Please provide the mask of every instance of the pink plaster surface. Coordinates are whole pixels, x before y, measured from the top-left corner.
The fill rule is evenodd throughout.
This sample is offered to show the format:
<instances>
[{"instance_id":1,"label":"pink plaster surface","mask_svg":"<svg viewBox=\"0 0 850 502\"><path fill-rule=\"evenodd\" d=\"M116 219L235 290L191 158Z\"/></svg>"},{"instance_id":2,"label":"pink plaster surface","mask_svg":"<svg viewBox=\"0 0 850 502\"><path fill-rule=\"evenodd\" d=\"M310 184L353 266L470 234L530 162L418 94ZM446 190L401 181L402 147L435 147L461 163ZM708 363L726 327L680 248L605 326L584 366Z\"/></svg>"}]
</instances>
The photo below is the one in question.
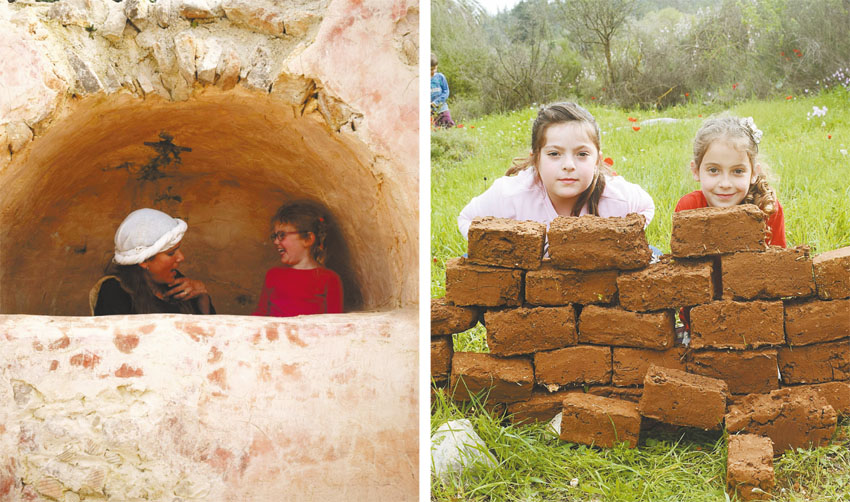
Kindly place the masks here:
<instances>
[{"instance_id":1,"label":"pink plaster surface","mask_svg":"<svg viewBox=\"0 0 850 502\"><path fill-rule=\"evenodd\" d=\"M201 317L177 315L118 316L105 318L0 316L0 403L0 496L0 500L22 500L30 493L57 489L98 494L108 500L254 500L416 500L418 485L417 315L414 309L390 312L307 317L285 320L231 316Z\"/></svg>"},{"instance_id":2,"label":"pink plaster surface","mask_svg":"<svg viewBox=\"0 0 850 502\"><path fill-rule=\"evenodd\" d=\"M400 59L398 50L394 45L395 27L411 19L418 24L418 2L414 0L333 0L328 7L314 44L291 61L289 65L291 71L320 79L335 94L365 114L364 123L371 137L390 158L396 159L401 166L410 166L408 171L416 180L418 160L418 68L407 65Z\"/></svg>"}]
</instances>

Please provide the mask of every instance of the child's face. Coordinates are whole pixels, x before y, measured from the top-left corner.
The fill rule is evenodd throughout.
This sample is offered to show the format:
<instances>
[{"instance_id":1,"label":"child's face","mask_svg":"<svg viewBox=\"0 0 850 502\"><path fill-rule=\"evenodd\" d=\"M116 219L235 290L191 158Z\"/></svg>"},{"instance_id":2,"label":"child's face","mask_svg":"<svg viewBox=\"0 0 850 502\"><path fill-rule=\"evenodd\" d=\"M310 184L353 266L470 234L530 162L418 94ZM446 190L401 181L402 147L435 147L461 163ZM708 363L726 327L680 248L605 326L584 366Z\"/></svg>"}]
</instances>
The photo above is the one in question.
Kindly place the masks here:
<instances>
[{"instance_id":1,"label":"child's face","mask_svg":"<svg viewBox=\"0 0 850 502\"><path fill-rule=\"evenodd\" d=\"M315 268L316 263L311 254L310 249L315 240L315 235L310 231L305 239L295 226L287 223L276 223L274 227L274 233L277 234L273 240L280 255L282 263L297 269L310 268Z\"/></svg>"},{"instance_id":2,"label":"child's face","mask_svg":"<svg viewBox=\"0 0 850 502\"><path fill-rule=\"evenodd\" d=\"M702 191L710 207L731 207L741 203L747 194L750 185L755 178L756 173L745 151L729 141L718 140L711 143L708 147L698 168L692 161L691 169L695 180L699 182Z\"/></svg>"},{"instance_id":3,"label":"child's face","mask_svg":"<svg viewBox=\"0 0 850 502\"><path fill-rule=\"evenodd\" d=\"M536 166L541 180L554 207L559 214L568 215L572 209L575 201L591 184L599 161L599 152L588 133L586 124L576 121L551 124L545 131L543 143Z\"/></svg>"}]
</instances>

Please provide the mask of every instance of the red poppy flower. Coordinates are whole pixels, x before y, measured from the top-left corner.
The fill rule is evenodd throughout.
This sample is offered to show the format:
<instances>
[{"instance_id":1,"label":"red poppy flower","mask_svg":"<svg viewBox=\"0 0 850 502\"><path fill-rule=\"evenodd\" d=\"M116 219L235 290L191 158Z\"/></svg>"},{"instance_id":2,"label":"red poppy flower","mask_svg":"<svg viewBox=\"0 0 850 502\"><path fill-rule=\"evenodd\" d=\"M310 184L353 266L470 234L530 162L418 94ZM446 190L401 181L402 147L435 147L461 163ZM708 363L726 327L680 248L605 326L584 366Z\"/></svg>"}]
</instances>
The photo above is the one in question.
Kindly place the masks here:
<instances>
[{"instance_id":1,"label":"red poppy flower","mask_svg":"<svg viewBox=\"0 0 850 502\"><path fill-rule=\"evenodd\" d=\"M785 57L785 55L784 51L782 52L780 52L781 57Z\"/></svg>"},{"instance_id":2,"label":"red poppy flower","mask_svg":"<svg viewBox=\"0 0 850 502\"><path fill-rule=\"evenodd\" d=\"M640 130L640 126L634 126L632 127L634 131L638 131Z\"/></svg>"},{"instance_id":3,"label":"red poppy flower","mask_svg":"<svg viewBox=\"0 0 850 502\"><path fill-rule=\"evenodd\" d=\"M689 92L686 92L685 95L685 97L689 97Z\"/></svg>"},{"instance_id":4,"label":"red poppy flower","mask_svg":"<svg viewBox=\"0 0 850 502\"><path fill-rule=\"evenodd\" d=\"M595 96L590 96L592 97L589 99L594 100L597 98Z\"/></svg>"},{"instance_id":5,"label":"red poppy flower","mask_svg":"<svg viewBox=\"0 0 850 502\"><path fill-rule=\"evenodd\" d=\"M468 128L472 129L475 128L475 127L476 126L472 125Z\"/></svg>"},{"instance_id":6,"label":"red poppy flower","mask_svg":"<svg viewBox=\"0 0 850 502\"><path fill-rule=\"evenodd\" d=\"M798 53L801 52L797 49L793 49L794 54L795 53Z\"/></svg>"},{"instance_id":7,"label":"red poppy flower","mask_svg":"<svg viewBox=\"0 0 850 502\"><path fill-rule=\"evenodd\" d=\"M436 263L438 263L438 259L435 257L434 259L433 257L433 262Z\"/></svg>"},{"instance_id":8,"label":"red poppy flower","mask_svg":"<svg viewBox=\"0 0 850 502\"><path fill-rule=\"evenodd\" d=\"M633 117L628 117L628 120L631 122L637 122L637 119Z\"/></svg>"},{"instance_id":9,"label":"red poppy flower","mask_svg":"<svg viewBox=\"0 0 850 502\"><path fill-rule=\"evenodd\" d=\"M789 96L791 95L787 96L785 96L787 97L784 99L789 100L793 99L793 96Z\"/></svg>"},{"instance_id":10,"label":"red poppy flower","mask_svg":"<svg viewBox=\"0 0 850 502\"><path fill-rule=\"evenodd\" d=\"M607 90L604 86L602 89L603 92Z\"/></svg>"},{"instance_id":11,"label":"red poppy flower","mask_svg":"<svg viewBox=\"0 0 850 502\"><path fill-rule=\"evenodd\" d=\"M613 166L614 162L613 158L607 157L604 159L603 158L603 162L609 166Z\"/></svg>"},{"instance_id":12,"label":"red poppy flower","mask_svg":"<svg viewBox=\"0 0 850 502\"><path fill-rule=\"evenodd\" d=\"M737 88L738 84L736 83L732 85L733 90L735 90Z\"/></svg>"},{"instance_id":13,"label":"red poppy flower","mask_svg":"<svg viewBox=\"0 0 850 502\"><path fill-rule=\"evenodd\" d=\"M699 116L701 119L702 115L703 114L698 114L698 118Z\"/></svg>"},{"instance_id":14,"label":"red poppy flower","mask_svg":"<svg viewBox=\"0 0 850 502\"><path fill-rule=\"evenodd\" d=\"M457 127L458 128L462 128L465 126L462 124L457 124L456 128Z\"/></svg>"},{"instance_id":15,"label":"red poppy flower","mask_svg":"<svg viewBox=\"0 0 850 502\"><path fill-rule=\"evenodd\" d=\"M802 57L802 54L798 52L797 55L798 57Z\"/></svg>"},{"instance_id":16,"label":"red poppy flower","mask_svg":"<svg viewBox=\"0 0 850 502\"><path fill-rule=\"evenodd\" d=\"M832 136L830 135L828 135L828 139L831 139Z\"/></svg>"}]
</instances>

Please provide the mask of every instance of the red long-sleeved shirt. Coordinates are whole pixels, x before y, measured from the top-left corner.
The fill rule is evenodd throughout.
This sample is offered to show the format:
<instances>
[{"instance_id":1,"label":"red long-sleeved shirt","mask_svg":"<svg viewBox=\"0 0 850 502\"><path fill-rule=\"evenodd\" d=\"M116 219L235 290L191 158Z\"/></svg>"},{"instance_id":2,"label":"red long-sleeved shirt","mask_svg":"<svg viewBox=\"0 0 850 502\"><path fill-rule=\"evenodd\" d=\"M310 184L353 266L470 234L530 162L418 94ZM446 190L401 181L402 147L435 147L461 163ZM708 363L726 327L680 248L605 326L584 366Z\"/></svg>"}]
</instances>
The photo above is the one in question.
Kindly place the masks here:
<instances>
[{"instance_id":1,"label":"red long-sleeved shirt","mask_svg":"<svg viewBox=\"0 0 850 502\"><path fill-rule=\"evenodd\" d=\"M267 273L258 305L252 315L263 316L286 317L301 315L332 313L342 313L343 292L340 278L336 273L320 266L314 269L296 269L288 267L277 267L270 269Z\"/></svg>"}]
</instances>

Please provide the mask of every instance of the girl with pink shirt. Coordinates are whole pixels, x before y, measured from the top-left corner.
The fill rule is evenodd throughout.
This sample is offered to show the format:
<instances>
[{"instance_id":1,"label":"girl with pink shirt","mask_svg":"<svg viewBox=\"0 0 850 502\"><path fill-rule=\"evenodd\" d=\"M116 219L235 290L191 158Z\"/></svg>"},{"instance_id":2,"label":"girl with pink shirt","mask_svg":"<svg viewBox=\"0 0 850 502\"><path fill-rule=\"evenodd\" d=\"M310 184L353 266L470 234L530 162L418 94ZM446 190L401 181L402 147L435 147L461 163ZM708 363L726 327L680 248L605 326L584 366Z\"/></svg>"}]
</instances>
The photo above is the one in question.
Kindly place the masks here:
<instances>
[{"instance_id":1,"label":"girl with pink shirt","mask_svg":"<svg viewBox=\"0 0 850 502\"><path fill-rule=\"evenodd\" d=\"M577 216L588 214L606 217L621 217L631 213L644 214L647 226L653 218L655 208L651 196L640 187L613 173L602 160L599 128L593 116L587 110L574 103L565 102L547 105L541 109L532 127L532 149L529 156L515 159L511 168L482 194L472 199L460 213L457 224L465 238L474 217L488 216L537 221L547 225L558 216Z\"/></svg>"}]
</instances>

